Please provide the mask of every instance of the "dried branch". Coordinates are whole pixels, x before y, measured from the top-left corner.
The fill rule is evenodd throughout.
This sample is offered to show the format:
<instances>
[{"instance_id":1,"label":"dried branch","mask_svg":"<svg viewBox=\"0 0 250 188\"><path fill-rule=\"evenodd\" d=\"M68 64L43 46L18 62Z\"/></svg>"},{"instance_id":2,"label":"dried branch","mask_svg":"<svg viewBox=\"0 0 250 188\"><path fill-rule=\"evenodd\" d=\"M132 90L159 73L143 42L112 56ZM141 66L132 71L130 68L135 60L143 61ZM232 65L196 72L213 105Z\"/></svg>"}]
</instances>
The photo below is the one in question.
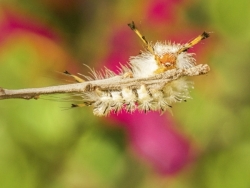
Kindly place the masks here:
<instances>
[{"instance_id":1,"label":"dried branch","mask_svg":"<svg viewBox=\"0 0 250 188\"><path fill-rule=\"evenodd\" d=\"M170 82L178 79L185 76L190 76L188 77L202 75L207 73L211 70L207 64L203 65L201 64L188 69L173 69L165 72L161 74L158 74L154 76L145 78L125 78L121 75L105 79L99 80L88 81L81 83L55 86L39 88L33 88L13 90L5 89L0 87L0 100L7 99L38 99L40 95L56 94L75 93L79 94L95 90L97 88L103 91L121 90L122 88L126 87L135 89L140 88L141 85L145 85L147 88L151 88L153 85L157 84L162 85L162 87L166 84Z\"/></svg>"}]
</instances>

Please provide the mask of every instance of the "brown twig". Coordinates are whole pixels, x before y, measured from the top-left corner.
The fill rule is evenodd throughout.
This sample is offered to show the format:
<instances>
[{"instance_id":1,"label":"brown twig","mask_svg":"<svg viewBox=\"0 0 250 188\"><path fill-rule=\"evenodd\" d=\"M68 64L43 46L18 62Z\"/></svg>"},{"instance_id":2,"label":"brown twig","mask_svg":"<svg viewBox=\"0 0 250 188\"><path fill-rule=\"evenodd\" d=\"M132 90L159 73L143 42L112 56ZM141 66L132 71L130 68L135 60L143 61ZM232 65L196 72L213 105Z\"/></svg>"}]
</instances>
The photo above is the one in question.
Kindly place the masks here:
<instances>
[{"instance_id":1,"label":"brown twig","mask_svg":"<svg viewBox=\"0 0 250 188\"><path fill-rule=\"evenodd\" d=\"M124 78L122 75L100 80L87 81L82 83L71 84L55 86L38 88L33 88L12 90L0 88L0 100L7 99L38 99L40 95L56 94L75 93L82 93L94 90L94 89L98 88L102 90L121 90L123 87L138 88L143 84L148 88L153 87L157 84L163 85L167 84L167 83L185 76L196 76L205 74L209 72L210 70L209 66L205 64L203 65L201 64L188 69L173 69L165 72L151 77L143 78Z\"/></svg>"}]
</instances>

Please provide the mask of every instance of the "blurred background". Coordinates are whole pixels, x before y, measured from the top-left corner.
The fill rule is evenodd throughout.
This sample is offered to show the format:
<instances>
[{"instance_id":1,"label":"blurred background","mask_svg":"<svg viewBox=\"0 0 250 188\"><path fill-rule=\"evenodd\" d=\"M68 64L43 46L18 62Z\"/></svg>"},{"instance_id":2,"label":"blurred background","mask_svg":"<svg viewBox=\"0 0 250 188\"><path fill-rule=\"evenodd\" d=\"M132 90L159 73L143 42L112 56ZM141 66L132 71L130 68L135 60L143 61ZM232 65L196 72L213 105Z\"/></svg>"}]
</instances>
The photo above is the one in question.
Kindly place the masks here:
<instances>
[{"instance_id":1,"label":"blurred background","mask_svg":"<svg viewBox=\"0 0 250 188\"><path fill-rule=\"evenodd\" d=\"M133 20L149 41L172 41L184 43L196 37L204 31L211 32L211 37L194 46L190 51L196 53L197 63L209 64L212 70L208 75L192 78L195 83L195 89L191 91L192 100L174 106L172 113L167 112L162 115L158 113L141 114L139 113L114 115L104 118L94 116L90 107L68 110L62 110L71 104L63 101L63 96L49 97L37 100L10 100L0 101L0 185L4 188L100 188L128 187L133 188L211 188L250 188L250 96L249 80L250 60L250 2L246 0L212 0L208 1L196 0L113 0L96 1L83 0L0 0L0 87L13 89L64 84L64 80L58 72L68 71L74 74L79 73L88 74L89 70L83 64L99 70L105 66L115 71L120 63L125 64L130 56L138 54L143 48L141 41L126 25Z\"/></svg>"}]
</instances>

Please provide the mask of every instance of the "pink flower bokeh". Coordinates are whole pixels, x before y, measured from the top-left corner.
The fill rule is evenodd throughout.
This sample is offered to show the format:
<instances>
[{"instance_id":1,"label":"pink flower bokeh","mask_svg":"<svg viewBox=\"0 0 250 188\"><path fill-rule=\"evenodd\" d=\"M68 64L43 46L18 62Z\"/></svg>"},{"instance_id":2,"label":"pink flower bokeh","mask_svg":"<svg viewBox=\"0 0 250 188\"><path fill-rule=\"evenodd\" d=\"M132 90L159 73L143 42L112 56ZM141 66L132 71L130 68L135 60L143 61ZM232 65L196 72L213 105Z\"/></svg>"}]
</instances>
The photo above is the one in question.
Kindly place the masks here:
<instances>
[{"instance_id":1,"label":"pink flower bokeh","mask_svg":"<svg viewBox=\"0 0 250 188\"><path fill-rule=\"evenodd\" d=\"M128 134L128 138L131 145L135 152L141 157L147 161L159 172L163 174L172 174L178 172L185 165L189 162L191 158L190 147L190 142L182 135L173 128L174 124L171 118L165 115L163 116L156 112L152 112L145 114L139 112L135 112L132 114L124 113L117 115L113 115L112 118L119 122L121 126L125 128Z\"/></svg>"},{"instance_id":2,"label":"pink flower bokeh","mask_svg":"<svg viewBox=\"0 0 250 188\"><path fill-rule=\"evenodd\" d=\"M175 6L176 6L182 1L180 0L151 0L147 5L146 12L145 10L146 20L147 20L155 24L161 24L165 22L166 23L170 21L173 21L175 14L174 16L174 12Z\"/></svg>"},{"instance_id":3,"label":"pink flower bokeh","mask_svg":"<svg viewBox=\"0 0 250 188\"><path fill-rule=\"evenodd\" d=\"M2 13L3 17L1 24L0 22L0 43L2 43L8 39L11 35L20 32L32 33L41 36L45 37L51 40L57 41L58 42L59 41L59 37L51 31L52 29L48 26L42 25L41 22L36 23L35 19L28 19L28 16L22 15L24 13L19 13L13 10L8 8L4 8L3 10L2 8L3 14Z\"/></svg>"}]
</instances>

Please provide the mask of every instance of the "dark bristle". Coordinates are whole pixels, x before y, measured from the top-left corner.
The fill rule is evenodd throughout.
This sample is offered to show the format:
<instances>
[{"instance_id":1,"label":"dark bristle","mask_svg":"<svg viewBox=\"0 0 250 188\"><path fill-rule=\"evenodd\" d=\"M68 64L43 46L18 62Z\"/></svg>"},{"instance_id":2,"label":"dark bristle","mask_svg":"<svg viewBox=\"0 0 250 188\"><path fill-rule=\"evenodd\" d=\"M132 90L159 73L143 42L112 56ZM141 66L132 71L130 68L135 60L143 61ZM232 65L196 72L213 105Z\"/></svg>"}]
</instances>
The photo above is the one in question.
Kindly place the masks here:
<instances>
[{"instance_id":1,"label":"dark bristle","mask_svg":"<svg viewBox=\"0 0 250 188\"><path fill-rule=\"evenodd\" d=\"M136 29L135 24L133 21L127 25L133 30L135 30Z\"/></svg>"},{"instance_id":2,"label":"dark bristle","mask_svg":"<svg viewBox=\"0 0 250 188\"><path fill-rule=\"evenodd\" d=\"M147 45L148 43L148 41L147 41L145 36L142 36L142 38Z\"/></svg>"},{"instance_id":3,"label":"dark bristle","mask_svg":"<svg viewBox=\"0 0 250 188\"><path fill-rule=\"evenodd\" d=\"M71 104L71 108L80 107L76 104Z\"/></svg>"},{"instance_id":4,"label":"dark bristle","mask_svg":"<svg viewBox=\"0 0 250 188\"><path fill-rule=\"evenodd\" d=\"M62 73L69 75L72 75L66 70Z\"/></svg>"},{"instance_id":5,"label":"dark bristle","mask_svg":"<svg viewBox=\"0 0 250 188\"><path fill-rule=\"evenodd\" d=\"M104 110L103 114L106 114L106 112L109 106L107 105Z\"/></svg>"},{"instance_id":6,"label":"dark bristle","mask_svg":"<svg viewBox=\"0 0 250 188\"><path fill-rule=\"evenodd\" d=\"M135 95L137 99L139 96L139 95L136 89L133 89L133 92Z\"/></svg>"},{"instance_id":7,"label":"dark bristle","mask_svg":"<svg viewBox=\"0 0 250 188\"><path fill-rule=\"evenodd\" d=\"M209 33L205 32L203 32L202 35L202 39L205 39L209 37L210 36Z\"/></svg>"}]
</instances>

